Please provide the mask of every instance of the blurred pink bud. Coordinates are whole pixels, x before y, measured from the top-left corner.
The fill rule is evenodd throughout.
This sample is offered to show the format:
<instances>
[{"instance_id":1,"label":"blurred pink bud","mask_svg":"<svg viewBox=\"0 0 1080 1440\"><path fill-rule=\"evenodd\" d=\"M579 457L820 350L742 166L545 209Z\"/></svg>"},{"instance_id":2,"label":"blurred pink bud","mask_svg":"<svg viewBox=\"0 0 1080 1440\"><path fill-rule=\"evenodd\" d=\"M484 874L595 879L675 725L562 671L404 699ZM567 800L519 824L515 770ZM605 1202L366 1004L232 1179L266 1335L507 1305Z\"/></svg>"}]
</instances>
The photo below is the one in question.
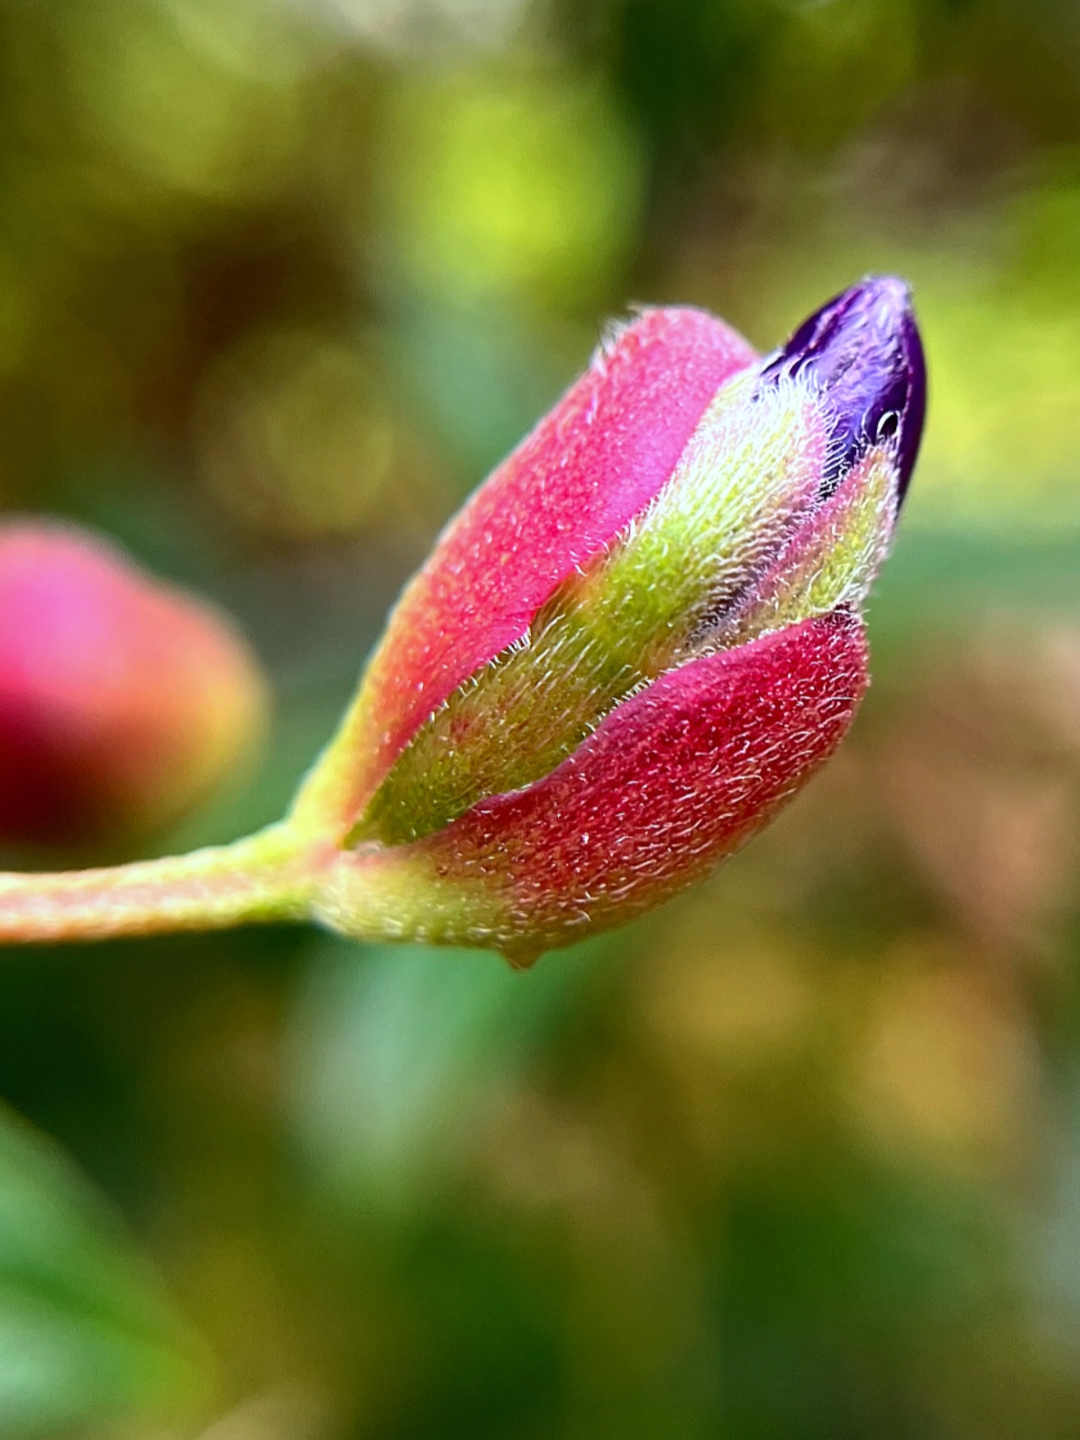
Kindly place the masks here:
<instances>
[{"instance_id":1,"label":"blurred pink bud","mask_svg":"<svg viewBox=\"0 0 1080 1440\"><path fill-rule=\"evenodd\" d=\"M267 714L267 691L253 653L229 620L213 607L151 577L103 539L66 524L22 519L0 526L0 837L8 843L70 847L125 842L171 823L198 801L261 740Z\"/></svg>"}]
</instances>

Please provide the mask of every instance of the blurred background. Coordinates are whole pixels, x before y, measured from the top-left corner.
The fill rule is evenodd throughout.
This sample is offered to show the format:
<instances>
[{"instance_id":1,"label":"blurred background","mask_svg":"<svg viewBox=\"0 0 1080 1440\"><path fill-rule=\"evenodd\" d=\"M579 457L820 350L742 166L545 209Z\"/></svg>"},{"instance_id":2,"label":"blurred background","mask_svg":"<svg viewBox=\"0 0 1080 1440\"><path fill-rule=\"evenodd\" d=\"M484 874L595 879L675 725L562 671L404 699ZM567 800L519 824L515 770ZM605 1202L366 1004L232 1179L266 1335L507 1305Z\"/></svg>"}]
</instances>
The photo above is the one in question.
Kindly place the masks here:
<instances>
[{"instance_id":1,"label":"blurred background","mask_svg":"<svg viewBox=\"0 0 1080 1440\"><path fill-rule=\"evenodd\" d=\"M1080 5L1067 0L3 0L0 4L0 506L94 524L155 572L220 602L248 634L273 685L272 736L246 772L142 853L230 838L277 816L344 705L389 604L445 519L585 363L606 318L640 301L711 307L770 349L809 311L867 271L896 270L914 283L931 373L930 425L899 543L871 606L876 680L849 744L790 812L708 884L641 924L513 975L489 955L362 947L298 928L5 954L0 979L0 1384L0 1436L131 1440L412 1440L442 1436L643 1440L1052 1440L1080 1433Z\"/></svg>"}]
</instances>

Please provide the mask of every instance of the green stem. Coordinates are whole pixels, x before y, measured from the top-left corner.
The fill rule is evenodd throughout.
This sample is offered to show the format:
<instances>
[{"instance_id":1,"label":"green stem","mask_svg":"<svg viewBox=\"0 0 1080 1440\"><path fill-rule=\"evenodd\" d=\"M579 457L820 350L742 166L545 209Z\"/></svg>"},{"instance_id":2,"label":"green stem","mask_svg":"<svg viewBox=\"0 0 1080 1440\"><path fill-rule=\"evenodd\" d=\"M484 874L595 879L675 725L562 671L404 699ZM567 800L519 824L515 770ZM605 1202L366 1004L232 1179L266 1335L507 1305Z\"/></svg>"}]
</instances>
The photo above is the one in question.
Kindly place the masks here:
<instances>
[{"instance_id":1,"label":"green stem","mask_svg":"<svg viewBox=\"0 0 1080 1440\"><path fill-rule=\"evenodd\" d=\"M305 919L309 914L319 866L317 854L283 823L231 844L122 866L66 872L28 874L9 872L0 874L0 943L94 939L224 927L253 922Z\"/></svg>"}]
</instances>

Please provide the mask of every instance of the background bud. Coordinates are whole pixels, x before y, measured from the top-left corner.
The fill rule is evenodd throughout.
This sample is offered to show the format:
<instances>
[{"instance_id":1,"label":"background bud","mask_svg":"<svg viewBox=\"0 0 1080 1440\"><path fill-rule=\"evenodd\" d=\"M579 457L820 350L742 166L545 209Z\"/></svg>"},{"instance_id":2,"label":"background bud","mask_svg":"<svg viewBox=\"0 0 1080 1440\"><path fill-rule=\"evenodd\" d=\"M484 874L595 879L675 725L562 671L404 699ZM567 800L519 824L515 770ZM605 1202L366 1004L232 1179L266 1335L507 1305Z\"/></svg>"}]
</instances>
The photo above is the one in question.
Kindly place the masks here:
<instances>
[{"instance_id":1,"label":"background bud","mask_svg":"<svg viewBox=\"0 0 1080 1440\"><path fill-rule=\"evenodd\" d=\"M267 690L251 650L227 617L206 603L152 578L103 539L68 525L22 519L0 527L0 838L9 843L72 847L129 841L178 819L258 743L267 720Z\"/></svg>"}]
</instances>

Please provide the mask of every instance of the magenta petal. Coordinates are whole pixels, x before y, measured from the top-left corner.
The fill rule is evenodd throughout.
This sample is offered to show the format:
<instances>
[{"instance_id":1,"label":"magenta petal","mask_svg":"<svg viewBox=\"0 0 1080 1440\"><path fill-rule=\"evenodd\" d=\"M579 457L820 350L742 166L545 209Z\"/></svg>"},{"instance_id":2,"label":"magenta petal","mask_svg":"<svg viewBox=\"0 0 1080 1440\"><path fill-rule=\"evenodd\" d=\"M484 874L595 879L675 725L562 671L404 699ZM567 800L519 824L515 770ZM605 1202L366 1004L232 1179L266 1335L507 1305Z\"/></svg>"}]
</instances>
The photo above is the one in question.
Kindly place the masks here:
<instances>
[{"instance_id":1,"label":"magenta petal","mask_svg":"<svg viewBox=\"0 0 1080 1440\"><path fill-rule=\"evenodd\" d=\"M758 830L834 750L849 727L867 681L867 653L862 622L841 610L696 661L666 675L612 713L570 759L532 787L482 802L442 831L418 843L390 851L372 863L407 867L428 896L427 917L416 938L446 943L495 945L521 964L543 951L624 922L698 879Z\"/></svg>"},{"instance_id":2,"label":"magenta petal","mask_svg":"<svg viewBox=\"0 0 1080 1440\"><path fill-rule=\"evenodd\" d=\"M486 482L444 534L433 555L404 594L366 680L370 707L363 744L375 747L354 802L362 804L421 722L474 672L521 636L558 583L600 550L651 501L669 479L688 440L720 384L757 358L747 342L722 322L695 308L669 308L647 311L598 352L587 372Z\"/></svg>"}]
</instances>

